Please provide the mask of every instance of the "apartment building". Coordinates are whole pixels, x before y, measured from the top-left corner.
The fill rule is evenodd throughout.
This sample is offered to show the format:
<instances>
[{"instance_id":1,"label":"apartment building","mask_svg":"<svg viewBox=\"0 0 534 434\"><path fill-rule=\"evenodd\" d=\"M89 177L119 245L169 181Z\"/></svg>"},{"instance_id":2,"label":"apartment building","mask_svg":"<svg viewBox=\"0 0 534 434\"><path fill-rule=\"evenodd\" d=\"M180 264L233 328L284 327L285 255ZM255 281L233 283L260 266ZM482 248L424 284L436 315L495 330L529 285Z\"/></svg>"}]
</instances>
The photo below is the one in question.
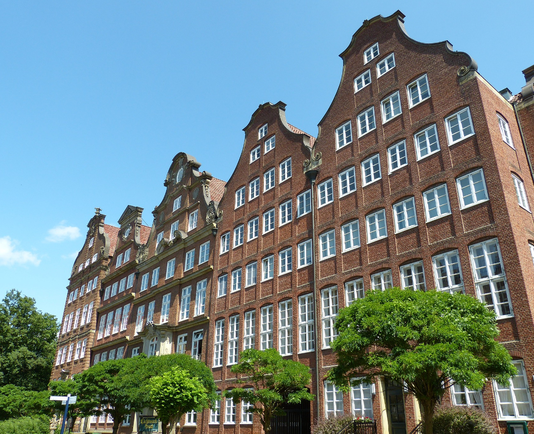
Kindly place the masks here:
<instances>
[{"instance_id":1,"label":"apartment building","mask_svg":"<svg viewBox=\"0 0 534 434\"><path fill-rule=\"evenodd\" d=\"M534 202L532 162L534 141L534 66L525 70L526 84L519 95L496 91L478 71L477 63L466 53L456 52L448 42L425 44L409 38L404 27L404 15L399 12L365 21L341 56L343 63L340 85L320 124L317 139L287 123L284 102L260 104L245 128L245 141L233 174L226 184L201 171L195 159L181 152L174 159L166 178L164 199L155 209L151 231L141 224L141 209L129 206L119 221L120 228L106 229L116 241L97 241L106 254L97 283L102 298L95 298L91 337L91 364L112 357L128 357L142 352L151 355L185 352L204 361L211 368L221 394L239 384L231 370L245 348L276 348L283 356L304 363L313 375L310 390L317 400L286 408L303 433L322 418L345 413L359 414L375 419L380 433L409 434L422 419L418 404L399 384L386 381L359 385L345 395L325 379L328 371L337 361L329 345L336 336L335 319L339 310L365 295L365 291L393 286L465 293L479 299L497 314L501 340L512 356L519 373L508 386L490 382L479 392L454 385L446 400L454 405L474 405L485 410L502 432L522 433L534 428L533 388L534 368L534 223L530 207ZM222 398L219 407L199 414L189 413L183 422L188 433L261 433L260 420L246 411L248 405ZM62 356L82 338L69 336L69 319L81 306L67 302L54 379L71 365ZM76 262L68 294L97 271L84 269L89 254L90 235ZM89 429L107 429L106 421L93 421ZM138 431L134 420L123 427L124 433ZM105 234L102 215L96 218Z\"/></svg>"}]
</instances>

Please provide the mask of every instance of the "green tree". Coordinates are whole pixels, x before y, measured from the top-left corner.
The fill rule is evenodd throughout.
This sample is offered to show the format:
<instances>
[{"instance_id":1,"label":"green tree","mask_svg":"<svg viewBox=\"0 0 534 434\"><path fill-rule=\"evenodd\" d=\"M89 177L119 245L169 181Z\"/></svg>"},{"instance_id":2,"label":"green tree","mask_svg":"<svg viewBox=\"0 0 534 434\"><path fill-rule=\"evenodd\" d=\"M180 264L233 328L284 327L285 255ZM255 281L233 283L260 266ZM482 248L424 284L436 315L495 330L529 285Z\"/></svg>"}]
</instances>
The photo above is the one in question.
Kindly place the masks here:
<instances>
[{"instance_id":1,"label":"green tree","mask_svg":"<svg viewBox=\"0 0 534 434\"><path fill-rule=\"evenodd\" d=\"M299 404L303 400L311 401L316 397L309 393L307 387L310 383L311 377L308 367L299 362L285 359L274 349L263 350L247 349L240 354L240 362L232 367L232 372L241 375L245 379L238 379L239 383L251 384L254 388L236 388L226 392L226 396L230 397L236 402L244 401L254 405L250 412L258 414L263 427L266 434L271 433L271 421L273 417L284 414L283 408L284 404Z\"/></svg>"},{"instance_id":2,"label":"green tree","mask_svg":"<svg viewBox=\"0 0 534 434\"><path fill-rule=\"evenodd\" d=\"M11 385L0 386L0 420L4 420L50 413L51 409L49 398L49 393L47 390L41 391L35 391L27 390L18 386Z\"/></svg>"},{"instance_id":3,"label":"green tree","mask_svg":"<svg viewBox=\"0 0 534 434\"><path fill-rule=\"evenodd\" d=\"M46 416L40 415L42 416L23 417L0 422L0 434L49 434L49 421Z\"/></svg>"},{"instance_id":4,"label":"green tree","mask_svg":"<svg viewBox=\"0 0 534 434\"><path fill-rule=\"evenodd\" d=\"M184 414L193 410L198 412L210 406L210 403L207 391L200 380L196 377L192 376L189 372L177 366L159 376L152 378L149 383L151 405L156 411L162 423L162 433L167 434L167 425L170 424L170 433L174 432L174 428Z\"/></svg>"},{"instance_id":5,"label":"green tree","mask_svg":"<svg viewBox=\"0 0 534 434\"><path fill-rule=\"evenodd\" d=\"M481 389L490 377L504 384L517 372L506 349L494 339L500 334L496 324L495 314L479 301L466 295L431 291L416 291L393 288L385 291L370 291L365 298L358 300L348 307L340 311L335 325L340 334L331 345L337 356L337 366L329 372L329 378L345 390L351 382L369 382L376 377L385 377L404 384L408 391L417 398L423 409L426 434L433 434L432 420L436 405L447 389L456 383L474 390Z\"/></svg>"},{"instance_id":6,"label":"green tree","mask_svg":"<svg viewBox=\"0 0 534 434\"><path fill-rule=\"evenodd\" d=\"M35 307L35 299L21 295L20 291L12 290L7 293L0 306L0 386L11 384L25 389L39 391L46 390L50 378L56 347L56 337L58 330L56 318L52 315L41 312Z\"/></svg>"}]
</instances>

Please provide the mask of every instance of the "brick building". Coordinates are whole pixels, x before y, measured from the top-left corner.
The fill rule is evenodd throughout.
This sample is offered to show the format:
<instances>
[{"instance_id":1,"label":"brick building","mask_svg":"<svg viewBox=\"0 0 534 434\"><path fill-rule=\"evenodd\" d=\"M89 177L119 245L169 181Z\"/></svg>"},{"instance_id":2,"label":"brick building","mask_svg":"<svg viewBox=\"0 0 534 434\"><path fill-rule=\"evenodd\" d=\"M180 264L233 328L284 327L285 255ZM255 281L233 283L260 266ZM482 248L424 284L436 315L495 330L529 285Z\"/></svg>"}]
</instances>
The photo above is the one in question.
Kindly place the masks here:
<instances>
[{"instance_id":1,"label":"brick building","mask_svg":"<svg viewBox=\"0 0 534 434\"><path fill-rule=\"evenodd\" d=\"M88 335L92 364L105 357L129 356L142 352L153 355L184 351L208 363L221 392L236 386L235 377L230 370L244 348L275 348L285 356L308 365L312 374L311 390L317 400L290 410L299 415L303 429L326 416L352 412L376 419L380 433L409 433L420 421L419 407L400 385L384 381L355 387L345 396L324 378L336 360L329 344L336 335L334 324L337 312L370 289L393 287L463 292L479 299L496 312L501 333L499 338L513 356L518 373L509 386L490 382L479 392L455 386L447 398L453 404L483 407L503 432L523 432L526 425L534 429L533 387L534 369L534 224L529 204L534 204L534 186L531 162L534 150L534 68L525 69L526 85L518 96L496 91L478 72L476 63L468 54L454 51L449 43L425 44L407 37L401 11L364 22L342 55L343 76L334 99L320 123L317 139L287 123L284 103L260 105L245 128L245 141L235 171L226 184L199 170L199 164L190 156L178 153L168 171L165 198L155 210L151 231L140 224L141 208L128 207L119 221L120 229L106 226L100 213L92 219L104 235L97 239L102 255L97 284L103 299L94 291L95 313ZM189 432L260 433L259 420L244 411L246 406L223 398L217 410L188 415L184 422ZM54 379L62 369L77 373L74 363L63 359L83 335L70 336L69 320L81 306L67 302ZM85 267L90 235L74 268L69 293L97 271ZM124 432L136 432L135 422L123 428ZM89 425L100 432L106 425Z\"/></svg>"}]
</instances>

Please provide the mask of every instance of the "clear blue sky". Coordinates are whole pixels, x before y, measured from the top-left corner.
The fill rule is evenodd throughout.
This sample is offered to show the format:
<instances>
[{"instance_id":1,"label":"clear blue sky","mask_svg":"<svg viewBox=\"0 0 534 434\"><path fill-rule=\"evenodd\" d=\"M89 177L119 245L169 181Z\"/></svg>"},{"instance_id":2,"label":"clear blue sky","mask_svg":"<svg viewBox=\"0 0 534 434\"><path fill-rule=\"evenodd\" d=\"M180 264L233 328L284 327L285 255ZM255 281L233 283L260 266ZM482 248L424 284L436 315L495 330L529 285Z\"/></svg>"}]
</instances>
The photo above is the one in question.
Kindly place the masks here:
<instances>
[{"instance_id":1,"label":"clear blue sky","mask_svg":"<svg viewBox=\"0 0 534 434\"><path fill-rule=\"evenodd\" d=\"M447 2L383 1L379 2L310 0L306 1L125 0L27 1L0 0L0 297L13 287L37 300L38 309L61 317L72 263L85 238L88 223L96 207L102 208L108 224L115 224L127 205L143 206L146 225L152 225L152 211L164 195L163 181L174 154L183 151L194 155L206 170L225 181L232 173L244 140L242 129L260 103L285 101L288 122L316 136L318 124L333 98L341 76L341 54L364 20L380 14L386 17L399 9L406 15L406 28L410 37L426 43L450 40L455 50L468 52L478 63L480 72L497 90L508 87L516 94L525 82L521 71L533 64L529 19L534 15L534 1L513 1L496 7L481 1L452 0Z\"/></svg>"}]
</instances>

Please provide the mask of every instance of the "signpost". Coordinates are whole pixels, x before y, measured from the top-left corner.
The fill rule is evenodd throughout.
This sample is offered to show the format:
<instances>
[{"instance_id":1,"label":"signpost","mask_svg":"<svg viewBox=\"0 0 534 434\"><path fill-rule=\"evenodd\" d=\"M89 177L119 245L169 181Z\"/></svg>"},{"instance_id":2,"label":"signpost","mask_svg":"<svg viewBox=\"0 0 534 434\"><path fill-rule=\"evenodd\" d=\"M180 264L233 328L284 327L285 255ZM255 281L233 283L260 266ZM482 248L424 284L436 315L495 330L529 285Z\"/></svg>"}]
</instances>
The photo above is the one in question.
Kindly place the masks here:
<instances>
[{"instance_id":1,"label":"signpost","mask_svg":"<svg viewBox=\"0 0 534 434\"><path fill-rule=\"evenodd\" d=\"M51 395L50 400L57 401L61 401L63 405L66 405L63 419L62 423L61 434L64 434L65 425L67 417L68 409L70 403L75 404L77 399L77 396L72 396L69 394L66 396L52 396Z\"/></svg>"}]
</instances>

